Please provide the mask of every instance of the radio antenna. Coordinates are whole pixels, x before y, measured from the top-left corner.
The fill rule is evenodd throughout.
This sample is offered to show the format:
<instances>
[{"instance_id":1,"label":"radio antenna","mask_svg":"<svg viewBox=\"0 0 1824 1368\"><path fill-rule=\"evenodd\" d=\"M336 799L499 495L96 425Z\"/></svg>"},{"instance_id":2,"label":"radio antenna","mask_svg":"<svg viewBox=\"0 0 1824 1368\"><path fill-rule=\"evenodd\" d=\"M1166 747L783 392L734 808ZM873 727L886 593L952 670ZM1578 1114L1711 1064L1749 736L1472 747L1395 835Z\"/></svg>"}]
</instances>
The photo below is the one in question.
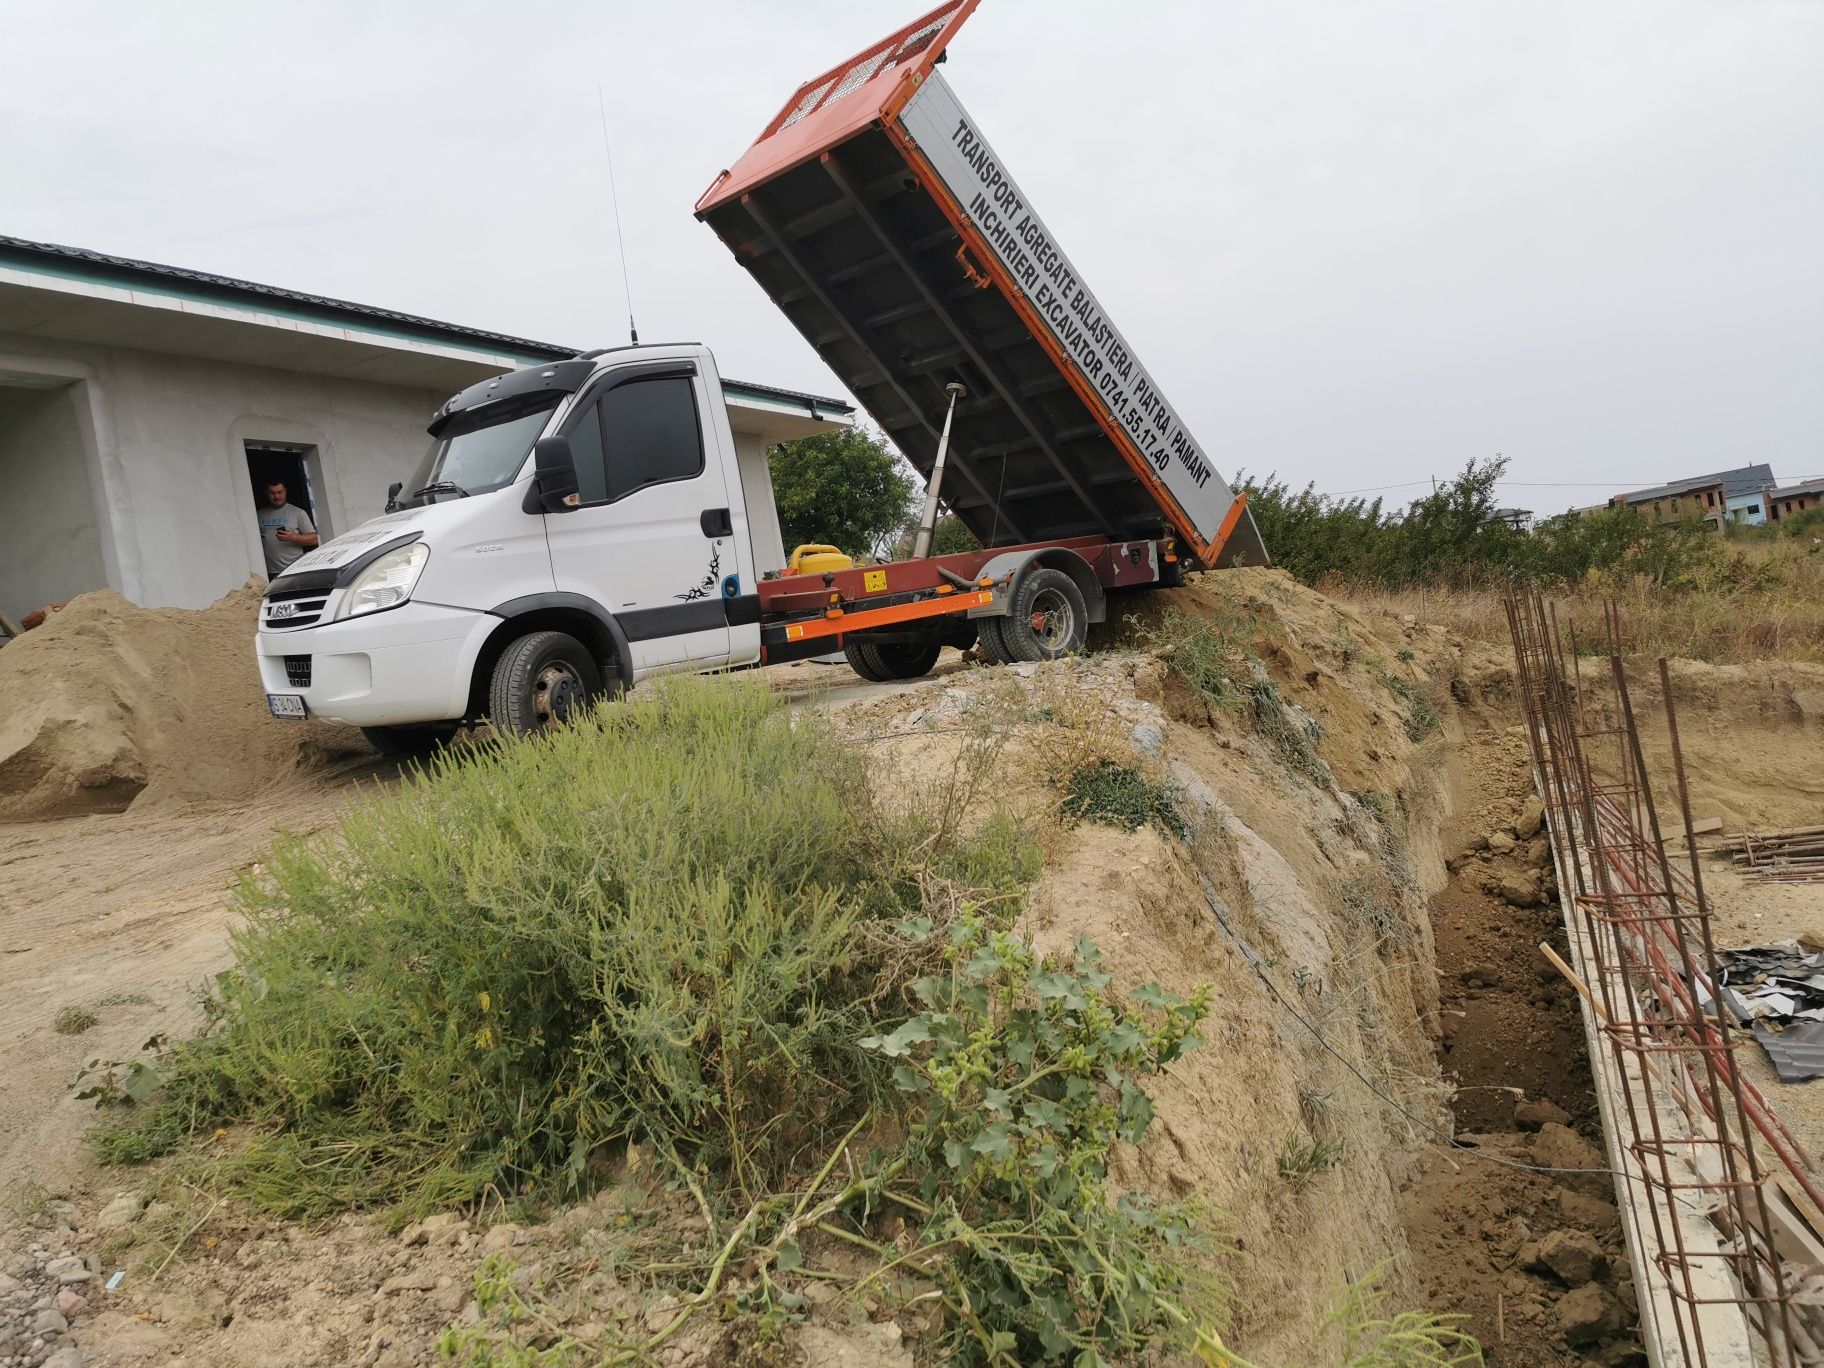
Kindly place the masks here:
<instances>
[{"instance_id":1,"label":"radio antenna","mask_svg":"<svg viewBox=\"0 0 1824 1368\"><path fill-rule=\"evenodd\" d=\"M623 278L624 296L628 312L630 343L638 346L638 338L631 298L631 292L624 238L622 227L605 106L605 99L602 86L597 84L598 103L617 239L617 244Z\"/></svg>"}]
</instances>

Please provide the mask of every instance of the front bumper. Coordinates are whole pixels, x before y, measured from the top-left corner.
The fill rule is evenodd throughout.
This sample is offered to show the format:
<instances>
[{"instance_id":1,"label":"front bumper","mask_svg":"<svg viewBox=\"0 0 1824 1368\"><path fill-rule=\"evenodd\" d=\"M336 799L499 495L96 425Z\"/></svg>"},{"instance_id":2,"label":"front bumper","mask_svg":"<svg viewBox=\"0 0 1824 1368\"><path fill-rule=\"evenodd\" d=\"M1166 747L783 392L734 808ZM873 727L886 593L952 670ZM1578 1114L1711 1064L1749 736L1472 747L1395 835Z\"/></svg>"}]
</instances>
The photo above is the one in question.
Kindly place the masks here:
<instances>
[{"instance_id":1,"label":"front bumper","mask_svg":"<svg viewBox=\"0 0 1824 1368\"><path fill-rule=\"evenodd\" d=\"M409 602L401 607L359 618L288 630L258 630L255 649L265 692L302 695L311 716L358 726L387 726L460 719L467 711L471 674L484 643L501 619L480 611Z\"/></svg>"}]
</instances>

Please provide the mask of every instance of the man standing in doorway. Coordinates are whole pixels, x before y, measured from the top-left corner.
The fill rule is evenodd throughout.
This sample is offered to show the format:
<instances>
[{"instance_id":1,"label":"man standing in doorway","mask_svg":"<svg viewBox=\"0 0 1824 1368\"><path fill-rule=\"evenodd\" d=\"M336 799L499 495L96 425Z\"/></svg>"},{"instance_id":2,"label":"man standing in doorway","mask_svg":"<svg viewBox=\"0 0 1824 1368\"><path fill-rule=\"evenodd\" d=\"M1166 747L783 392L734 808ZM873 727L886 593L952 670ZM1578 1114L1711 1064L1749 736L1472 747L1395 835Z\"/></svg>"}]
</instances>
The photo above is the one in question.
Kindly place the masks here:
<instances>
[{"instance_id":1,"label":"man standing in doorway","mask_svg":"<svg viewBox=\"0 0 1824 1368\"><path fill-rule=\"evenodd\" d=\"M309 513L288 503L288 491L283 482L271 482L266 485L264 493L265 502L258 511L262 545L269 578L276 578L309 550L319 545L319 537Z\"/></svg>"}]
</instances>

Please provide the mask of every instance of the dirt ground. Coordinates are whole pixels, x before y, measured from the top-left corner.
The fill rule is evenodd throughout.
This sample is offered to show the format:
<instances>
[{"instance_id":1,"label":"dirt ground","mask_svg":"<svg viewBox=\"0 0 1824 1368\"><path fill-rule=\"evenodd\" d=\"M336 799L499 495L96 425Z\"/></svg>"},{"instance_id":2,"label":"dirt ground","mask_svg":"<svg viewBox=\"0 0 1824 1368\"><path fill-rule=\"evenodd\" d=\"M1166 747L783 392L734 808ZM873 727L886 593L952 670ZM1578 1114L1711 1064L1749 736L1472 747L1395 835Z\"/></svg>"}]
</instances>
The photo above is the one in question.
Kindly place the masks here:
<instances>
[{"instance_id":1,"label":"dirt ground","mask_svg":"<svg viewBox=\"0 0 1824 1368\"><path fill-rule=\"evenodd\" d=\"M7 1053L6 1086L0 1093L0 1172L55 1186L82 1168L81 1135L92 1117L90 1105L73 1100L68 1085L86 1061L97 1058L131 1059L153 1032L188 1029L192 1021L191 996L196 985L229 962L227 888L237 870L249 866L280 830L306 834L330 822L357 787L353 775L267 803L234 807L182 807L0 826L0 883L7 911L0 923L0 1039ZM98 1023L80 1034L60 1034L53 1022L66 1008L88 1011Z\"/></svg>"},{"instance_id":2,"label":"dirt ground","mask_svg":"<svg viewBox=\"0 0 1824 1368\"><path fill-rule=\"evenodd\" d=\"M1192 1056L1162 1092L1155 1136L1123 1161L1123 1179L1165 1194L1197 1193L1231 1215L1243 1347L1265 1362L1325 1361L1302 1330L1328 1293L1386 1258L1404 1302L1465 1314L1496 1367L1634 1364L1639 1350L1621 1327L1632 1299L1606 1181L1538 1174L1447 1151L1356 1083L1263 997L1242 944L1259 948L1289 997L1427 1124L1452 1125L1484 1153L1520 1164L1594 1166L1594 1115L1574 998L1535 949L1559 933L1504 664L1466 656L1442 631L1346 611L1276 575L1234 580L1239 608L1276 625L1267 661L1283 694L1311 721L1336 782L1329 790L1287 772L1235 718L1210 714L1152 663L1095 658L1031 716L1085 703L1226 831L1216 883L1233 925L1213 924L1187 854L1154 831L1087 830L1056 848L1030 904L1029 929L1051 949L1092 931L1121 978L1216 979L1224 1001L1211 1048ZM194 986L229 961L230 883L281 833L328 827L364 783L388 783L397 770L334 745L287 758L284 774L213 802L139 776L131 791L14 767L13 793L78 793L77 815L0 824L0 1039L8 1050L0 1113L0 1296L62 1313L43 1274L62 1255L136 1271L118 1300L77 1281L63 1288L90 1364L426 1363L438 1327L473 1312L469 1288L485 1253L501 1248L570 1290L575 1323L656 1313L617 1289L600 1240L639 1221L695 1219L637 1174L549 1225L494 1232L472 1213L399 1238L364 1218L307 1230L149 1192L144 1173L96 1170L81 1142L94 1113L70 1086L89 1059L131 1059L152 1033L190 1030ZM1746 691L1711 675L1685 713L1687 735L1738 748L1696 797L1732 821L1799 822L1818 807L1818 721L1818 677L1780 671L1773 687ZM864 686L845 667L806 663L767 672L794 704L826 708L885 764L927 776L943 766L974 696L996 679L948 651L932 679ZM1824 927L1824 899L1809 887L1754 884L1707 864L1721 943L1755 943ZM801 1333L796 1356L809 1365L913 1362L895 1323L853 1319ZM1410 743L1385 673L1433 671L1446 728L1423 748ZM1802 1134L1824 1147L1824 1093L1780 1088L1756 1050L1746 1065ZM1590 1343L1567 1347L1559 1305L1582 1286L1614 1306L1614 1322ZM121 729L155 771L201 740L140 725ZM1354 794L1373 794L1407 829L1405 864L1390 855ZM1285 1159L1296 1141L1335 1146L1330 1167L1289 1180ZM191 1235L184 1256L154 1280L144 1254ZM0 1338L0 1363L43 1361L57 1337L36 1352ZM57 1029L65 1008L96 1018L77 1035ZM1773 780L1755 787L1757 747ZM674 1363L712 1351L683 1342Z\"/></svg>"}]
</instances>

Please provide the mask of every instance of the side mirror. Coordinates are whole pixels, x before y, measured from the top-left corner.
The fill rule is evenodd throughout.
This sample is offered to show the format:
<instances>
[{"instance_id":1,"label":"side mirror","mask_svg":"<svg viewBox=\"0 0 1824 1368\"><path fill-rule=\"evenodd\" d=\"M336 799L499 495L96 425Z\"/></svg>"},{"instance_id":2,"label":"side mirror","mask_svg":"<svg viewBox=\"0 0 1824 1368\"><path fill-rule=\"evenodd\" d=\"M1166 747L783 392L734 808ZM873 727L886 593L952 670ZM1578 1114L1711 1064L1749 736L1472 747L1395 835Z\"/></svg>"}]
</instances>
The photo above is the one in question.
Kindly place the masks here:
<instances>
[{"instance_id":1,"label":"side mirror","mask_svg":"<svg viewBox=\"0 0 1824 1368\"><path fill-rule=\"evenodd\" d=\"M398 496L403 487L403 481L394 481L388 486L385 511L390 513L398 510Z\"/></svg>"},{"instance_id":2,"label":"side mirror","mask_svg":"<svg viewBox=\"0 0 1824 1368\"><path fill-rule=\"evenodd\" d=\"M567 437L559 435L539 439L534 446L535 477L533 485L540 507L547 513L558 512L573 506L573 501L579 490L573 456Z\"/></svg>"}]
</instances>

